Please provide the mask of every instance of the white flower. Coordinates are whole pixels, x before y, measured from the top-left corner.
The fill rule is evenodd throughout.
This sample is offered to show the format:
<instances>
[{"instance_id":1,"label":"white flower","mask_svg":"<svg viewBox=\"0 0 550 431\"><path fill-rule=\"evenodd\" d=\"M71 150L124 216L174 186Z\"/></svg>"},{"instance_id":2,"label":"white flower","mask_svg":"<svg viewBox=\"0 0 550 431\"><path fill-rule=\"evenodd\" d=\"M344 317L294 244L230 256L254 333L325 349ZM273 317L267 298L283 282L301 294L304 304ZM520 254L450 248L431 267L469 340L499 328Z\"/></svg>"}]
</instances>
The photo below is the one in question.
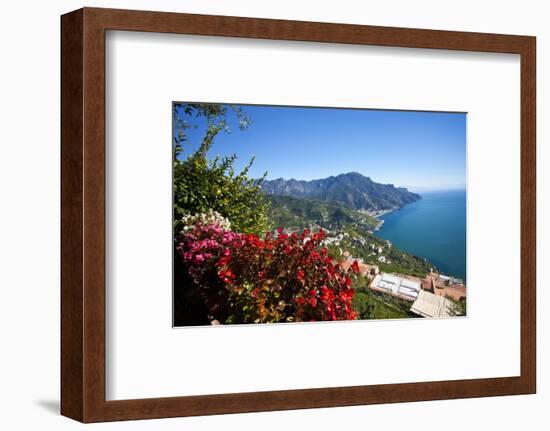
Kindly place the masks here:
<instances>
[{"instance_id":1,"label":"white flower","mask_svg":"<svg viewBox=\"0 0 550 431\"><path fill-rule=\"evenodd\" d=\"M205 213L199 213L187 215L182 218L182 222L184 226L182 231L187 231L193 226L199 223L203 225L216 225L225 230L231 230L231 224L228 219L224 217L216 211L210 209Z\"/></svg>"}]
</instances>

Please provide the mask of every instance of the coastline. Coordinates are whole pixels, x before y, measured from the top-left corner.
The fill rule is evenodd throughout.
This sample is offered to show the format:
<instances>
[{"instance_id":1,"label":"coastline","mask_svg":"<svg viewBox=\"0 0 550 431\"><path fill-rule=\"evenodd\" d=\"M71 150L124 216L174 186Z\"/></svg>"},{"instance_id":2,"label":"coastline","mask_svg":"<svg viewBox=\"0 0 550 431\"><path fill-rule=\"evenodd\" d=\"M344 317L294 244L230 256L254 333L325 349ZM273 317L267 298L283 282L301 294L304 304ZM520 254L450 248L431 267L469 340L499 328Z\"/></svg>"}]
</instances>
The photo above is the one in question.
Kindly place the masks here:
<instances>
[{"instance_id":1,"label":"coastline","mask_svg":"<svg viewBox=\"0 0 550 431\"><path fill-rule=\"evenodd\" d=\"M385 215L395 211L403 207L395 207L385 210L376 211L372 216L376 218L379 218Z\"/></svg>"},{"instance_id":2,"label":"coastline","mask_svg":"<svg viewBox=\"0 0 550 431\"><path fill-rule=\"evenodd\" d=\"M380 218L390 213L400 209L401 207L394 207L389 209L376 211L365 211L366 214L378 220L378 224L373 228L371 232L375 232L379 230L383 225L384 223L384 220Z\"/></svg>"},{"instance_id":3,"label":"coastline","mask_svg":"<svg viewBox=\"0 0 550 431\"><path fill-rule=\"evenodd\" d=\"M375 218L378 219L378 223L376 227L371 232L375 232L381 229L384 223L384 220L380 218L386 215L399 210L423 198L421 194L419 198L413 202L400 206L396 206L389 209L384 210L372 211L366 211L366 213L370 216Z\"/></svg>"}]
</instances>

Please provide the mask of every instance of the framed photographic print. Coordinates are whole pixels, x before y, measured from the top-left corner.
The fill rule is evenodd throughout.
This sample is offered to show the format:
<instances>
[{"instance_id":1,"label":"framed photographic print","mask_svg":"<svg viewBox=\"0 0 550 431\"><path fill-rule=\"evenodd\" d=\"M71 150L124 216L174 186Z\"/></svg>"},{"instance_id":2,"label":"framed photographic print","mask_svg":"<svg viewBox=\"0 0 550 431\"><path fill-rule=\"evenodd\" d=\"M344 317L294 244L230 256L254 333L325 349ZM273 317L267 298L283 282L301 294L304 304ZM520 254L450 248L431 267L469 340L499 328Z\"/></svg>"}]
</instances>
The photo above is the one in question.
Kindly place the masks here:
<instances>
[{"instance_id":1,"label":"framed photographic print","mask_svg":"<svg viewBox=\"0 0 550 431\"><path fill-rule=\"evenodd\" d=\"M535 179L535 37L152 12L86 8L62 16L62 127L61 414L85 422L138 419L535 393L536 384Z\"/></svg>"}]
</instances>

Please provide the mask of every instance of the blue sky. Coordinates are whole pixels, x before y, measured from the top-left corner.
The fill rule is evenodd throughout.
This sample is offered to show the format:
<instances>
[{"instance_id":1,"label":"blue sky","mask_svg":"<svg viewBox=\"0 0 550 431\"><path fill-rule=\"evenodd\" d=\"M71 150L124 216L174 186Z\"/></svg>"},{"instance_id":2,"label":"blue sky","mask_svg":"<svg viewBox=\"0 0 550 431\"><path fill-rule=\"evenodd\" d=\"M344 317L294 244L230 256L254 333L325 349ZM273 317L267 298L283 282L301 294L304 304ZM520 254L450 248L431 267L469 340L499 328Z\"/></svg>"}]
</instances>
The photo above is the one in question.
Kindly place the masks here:
<instances>
[{"instance_id":1,"label":"blue sky","mask_svg":"<svg viewBox=\"0 0 550 431\"><path fill-rule=\"evenodd\" d=\"M256 159L249 176L258 177L268 170L268 180L277 178L311 180L353 171L369 176L376 182L389 183L416 191L439 190L465 188L466 180L466 114L454 113L316 108L257 106L241 105L242 110L253 120L247 130L239 130L235 115L229 115L230 133L219 133L208 157L230 155L234 153L238 156L235 166L239 170L255 155ZM194 120L198 127L188 131L188 141L184 145L184 157L197 148L204 135L205 123Z\"/></svg>"}]
</instances>

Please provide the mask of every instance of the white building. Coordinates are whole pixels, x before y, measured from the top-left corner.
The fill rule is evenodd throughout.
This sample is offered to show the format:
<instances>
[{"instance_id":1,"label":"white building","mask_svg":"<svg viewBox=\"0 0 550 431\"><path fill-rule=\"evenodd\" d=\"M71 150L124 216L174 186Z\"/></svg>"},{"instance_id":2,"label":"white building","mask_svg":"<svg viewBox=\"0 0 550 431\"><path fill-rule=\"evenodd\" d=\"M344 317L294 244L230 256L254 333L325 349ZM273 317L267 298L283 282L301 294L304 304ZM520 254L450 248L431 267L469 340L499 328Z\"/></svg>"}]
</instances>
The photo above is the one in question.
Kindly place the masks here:
<instances>
[{"instance_id":1,"label":"white building","mask_svg":"<svg viewBox=\"0 0 550 431\"><path fill-rule=\"evenodd\" d=\"M371 288L379 291L410 300L416 300L421 289L421 284L418 282L391 274L381 273L376 276L371 284Z\"/></svg>"}]
</instances>

